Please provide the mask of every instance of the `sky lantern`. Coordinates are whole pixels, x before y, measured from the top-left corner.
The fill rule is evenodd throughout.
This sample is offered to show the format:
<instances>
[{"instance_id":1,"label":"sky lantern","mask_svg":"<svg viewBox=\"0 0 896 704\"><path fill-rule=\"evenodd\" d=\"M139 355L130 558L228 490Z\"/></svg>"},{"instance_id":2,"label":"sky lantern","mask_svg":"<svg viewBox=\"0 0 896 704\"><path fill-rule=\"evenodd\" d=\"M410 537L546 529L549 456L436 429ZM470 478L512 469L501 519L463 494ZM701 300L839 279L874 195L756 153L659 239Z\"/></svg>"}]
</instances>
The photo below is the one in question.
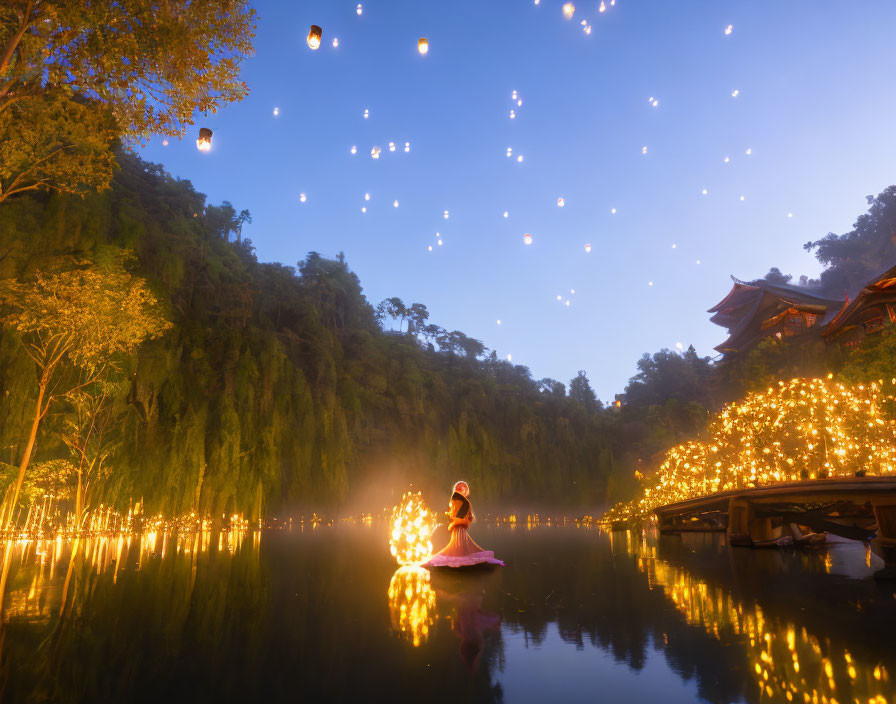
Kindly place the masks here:
<instances>
[{"instance_id":1,"label":"sky lantern","mask_svg":"<svg viewBox=\"0 0 896 704\"><path fill-rule=\"evenodd\" d=\"M533 238L531 234L527 233L525 233L523 237L524 244L527 245L531 245L533 242Z\"/></svg>"},{"instance_id":2,"label":"sky lantern","mask_svg":"<svg viewBox=\"0 0 896 704\"><path fill-rule=\"evenodd\" d=\"M731 94L733 98L737 98L739 94L739 89L734 89Z\"/></svg>"},{"instance_id":3,"label":"sky lantern","mask_svg":"<svg viewBox=\"0 0 896 704\"><path fill-rule=\"evenodd\" d=\"M410 144L409 142L405 142L405 146L404 149L405 153L408 153L410 150Z\"/></svg>"},{"instance_id":4,"label":"sky lantern","mask_svg":"<svg viewBox=\"0 0 896 704\"><path fill-rule=\"evenodd\" d=\"M273 116L275 117L279 116L279 107L274 107L273 110Z\"/></svg>"},{"instance_id":5,"label":"sky lantern","mask_svg":"<svg viewBox=\"0 0 896 704\"><path fill-rule=\"evenodd\" d=\"M299 198L300 202L305 203L307 199L306 193L302 192L301 194L300 192Z\"/></svg>"},{"instance_id":6,"label":"sky lantern","mask_svg":"<svg viewBox=\"0 0 896 704\"><path fill-rule=\"evenodd\" d=\"M393 207L398 208L399 206L399 202L396 198L393 203Z\"/></svg>"},{"instance_id":7,"label":"sky lantern","mask_svg":"<svg viewBox=\"0 0 896 704\"><path fill-rule=\"evenodd\" d=\"M211 150L211 142L213 133L211 129L203 127L199 131L199 138L196 140L197 150L206 152Z\"/></svg>"},{"instance_id":8,"label":"sky lantern","mask_svg":"<svg viewBox=\"0 0 896 704\"><path fill-rule=\"evenodd\" d=\"M380 154L382 149L378 146L374 146L371 150L371 157L374 159L379 159Z\"/></svg>"},{"instance_id":9,"label":"sky lantern","mask_svg":"<svg viewBox=\"0 0 896 704\"><path fill-rule=\"evenodd\" d=\"M732 34L733 28L733 26L734 25L730 24L726 26L724 30L724 34L727 36Z\"/></svg>"},{"instance_id":10,"label":"sky lantern","mask_svg":"<svg viewBox=\"0 0 896 704\"><path fill-rule=\"evenodd\" d=\"M357 152L357 146L355 145L353 145L350 150L351 155L355 155Z\"/></svg>"},{"instance_id":11,"label":"sky lantern","mask_svg":"<svg viewBox=\"0 0 896 704\"><path fill-rule=\"evenodd\" d=\"M568 2L563 5L562 9L565 19L571 19L575 12L575 7L573 3Z\"/></svg>"},{"instance_id":12,"label":"sky lantern","mask_svg":"<svg viewBox=\"0 0 896 704\"><path fill-rule=\"evenodd\" d=\"M425 36L418 39L418 52L422 55L426 55L429 49L428 40Z\"/></svg>"},{"instance_id":13,"label":"sky lantern","mask_svg":"<svg viewBox=\"0 0 896 704\"><path fill-rule=\"evenodd\" d=\"M332 44L333 48L338 48L339 44L339 39L334 37Z\"/></svg>"},{"instance_id":14,"label":"sky lantern","mask_svg":"<svg viewBox=\"0 0 896 704\"><path fill-rule=\"evenodd\" d=\"M561 208L565 206L565 201L563 197L559 197L557 200L557 206Z\"/></svg>"},{"instance_id":15,"label":"sky lantern","mask_svg":"<svg viewBox=\"0 0 896 704\"><path fill-rule=\"evenodd\" d=\"M313 50L317 50L320 46L322 37L322 28L316 25L311 25L311 27L307 39L308 46Z\"/></svg>"},{"instance_id":16,"label":"sky lantern","mask_svg":"<svg viewBox=\"0 0 896 704\"><path fill-rule=\"evenodd\" d=\"M503 213L503 217L506 218L510 217L509 216L509 212L508 211L504 211Z\"/></svg>"},{"instance_id":17,"label":"sky lantern","mask_svg":"<svg viewBox=\"0 0 896 704\"><path fill-rule=\"evenodd\" d=\"M363 12L362 4L358 2L356 9L356 14L360 16Z\"/></svg>"},{"instance_id":18,"label":"sky lantern","mask_svg":"<svg viewBox=\"0 0 896 704\"><path fill-rule=\"evenodd\" d=\"M445 210L443 213L443 218L447 220L448 218L449 220L450 215L448 210Z\"/></svg>"},{"instance_id":19,"label":"sky lantern","mask_svg":"<svg viewBox=\"0 0 896 704\"><path fill-rule=\"evenodd\" d=\"M388 147L390 152L395 152L396 147L394 142L389 142L389 143Z\"/></svg>"},{"instance_id":20,"label":"sky lantern","mask_svg":"<svg viewBox=\"0 0 896 704\"><path fill-rule=\"evenodd\" d=\"M584 248L585 248L586 253L590 253L592 249L592 247L590 243L586 243Z\"/></svg>"}]
</instances>

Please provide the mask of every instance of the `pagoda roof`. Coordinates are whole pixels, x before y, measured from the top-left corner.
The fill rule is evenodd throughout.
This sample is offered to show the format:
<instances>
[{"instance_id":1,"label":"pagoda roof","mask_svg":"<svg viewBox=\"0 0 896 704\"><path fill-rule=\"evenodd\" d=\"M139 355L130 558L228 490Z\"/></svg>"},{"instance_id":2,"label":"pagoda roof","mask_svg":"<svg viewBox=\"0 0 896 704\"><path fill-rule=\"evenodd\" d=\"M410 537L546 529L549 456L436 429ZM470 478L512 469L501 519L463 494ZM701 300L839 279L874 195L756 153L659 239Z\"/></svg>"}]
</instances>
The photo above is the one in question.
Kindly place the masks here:
<instances>
[{"instance_id":1,"label":"pagoda roof","mask_svg":"<svg viewBox=\"0 0 896 704\"><path fill-rule=\"evenodd\" d=\"M839 311L827 324L827 329L823 332L826 337L830 336L847 325L856 314L860 312L870 303L869 299L878 299L882 296L891 295L896 303L896 265L893 265L873 277L869 283L863 287L852 301L847 300Z\"/></svg>"},{"instance_id":2,"label":"pagoda roof","mask_svg":"<svg viewBox=\"0 0 896 704\"><path fill-rule=\"evenodd\" d=\"M750 344L761 334L762 323L791 309L814 314L820 317L818 326L824 325L842 309L844 302L825 298L803 287L786 284L774 284L763 280L745 282L732 277L734 285L728 295L708 312L716 313L709 320L728 329L729 338L714 348L721 353L736 351Z\"/></svg>"}]
</instances>

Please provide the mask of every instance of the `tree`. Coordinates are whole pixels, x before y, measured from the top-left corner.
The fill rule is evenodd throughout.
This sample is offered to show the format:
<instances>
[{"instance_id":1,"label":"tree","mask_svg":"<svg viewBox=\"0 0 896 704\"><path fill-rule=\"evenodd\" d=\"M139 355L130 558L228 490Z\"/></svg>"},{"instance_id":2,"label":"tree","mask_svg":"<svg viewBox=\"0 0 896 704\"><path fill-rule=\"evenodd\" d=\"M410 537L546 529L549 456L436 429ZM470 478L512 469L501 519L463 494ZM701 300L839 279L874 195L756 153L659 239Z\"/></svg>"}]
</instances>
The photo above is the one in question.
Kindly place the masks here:
<instances>
[{"instance_id":1,"label":"tree","mask_svg":"<svg viewBox=\"0 0 896 704\"><path fill-rule=\"evenodd\" d=\"M376 317L380 322L384 321L386 317L399 321L399 332L401 331L404 321L408 316L409 310L398 297L390 297L380 302L376 309Z\"/></svg>"},{"instance_id":2,"label":"tree","mask_svg":"<svg viewBox=\"0 0 896 704\"><path fill-rule=\"evenodd\" d=\"M664 349L652 355L645 353L637 363L638 373L630 379L625 391L627 407L648 407L655 404L663 404L670 398L676 398L680 401L688 401L695 400L706 406L710 395L709 380L712 368L709 357L699 357L692 345L683 354Z\"/></svg>"},{"instance_id":3,"label":"tree","mask_svg":"<svg viewBox=\"0 0 896 704\"><path fill-rule=\"evenodd\" d=\"M8 522L15 507L32 454L40 424L55 400L62 396L71 395L98 382L108 367L115 364L114 355L131 352L146 339L159 336L170 326L161 315L160 307L144 281L127 273L119 260L103 269L95 266L85 266L69 261L59 261L54 270L37 272L32 280L23 282L13 279L0 280L0 323L17 331L23 348L35 364L37 393L30 430L21 459L6 518Z\"/></svg>"},{"instance_id":4,"label":"tree","mask_svg":"<svg viewBox=\"0 0 896 704\"><path fill-rule=\"evenodd\" d=\"M584 370L580 370L575 378L570 381L569 388L569 397L578 402L589 412L593 412L601 408L601 404L591 386Z\"/></svg>"},{"instance_id":5,"label":"tree","mask_svg":"<svg viewBox=\"0 0 896 704\"><path fill-rule=\"evenodd\" d=\"M55 89L40 95L25 97L0 114L0 203L14 195L39 189L83 195L91 190L105 190L111 181L115 160L112 147L115 138L114 122L108 111L82 100L71 100Z\"/></svg>"},{"instance_id":6,"label":"tree","mask_svg":"<svg viewBox=\"0 0 896 704\"><path fill-rule=\"evenodd\" d=\"M427 320L429 319L429 312L426 306L420 303L414 303L408 308L406 312L408 320L408 333L418 335L424 332Z\"/></svg>"},{"instance_id":7,"label":"tree","mask_svg":"<svg viewBox=\"0 0 896 704\"><path fill-rule=\"evenodd\" d=\"M238 78L241 61L252 51L254 13L244 0L189 1L123 0L116 2L58 2L54 0L5 0L0 9L0 122L10 131L0 136L0 143L12 139L17 142L6 149L16 156L18 186L8 191L19 192L26 186L75 192L109 185L108 170L95 167L80 173L76 168L78 152L107 163L110 147L97 149L107 137L106 123L115 121L116 133L128 141L143 141L155 133L182 137L196 112L208 112L244 97L248 89ZM47 138L27 162L36 131ZM79 124L78 102L96 113ZM21 123L26 129L21 142L16 134Z\"/></svg>"},{"instance_id":8,"label":"tree","mask_svg":"<svg viewBox=\"0 0 896 704\"><path fill-rule=\"evenodd\" d=\"M772 267L764 278L767 282L778 285L788 285L792 279L792 275L786 275L782 273L778 267Z\"/></svg>"},{"instance_id":9,"label":"tree","mask_svg":"<svg viewBox=\"0 0 896 704\"><path fill-rule=\"evenodd\" d=\"M115 443L109 441L109 436L114 427L115 416L114 405L116 397L121 395L120 381L107 378L100 378L93 383L69 393L66 397L72 411L66 415L60 437L71 452L77 463L73 471L77 478L75 510L76 524L80 525L86 496L94 478L102 474L106 461L115 448Z\"/></svg>"},{"instance_id":10,"label":"tree","mask_svg":"<svg viewBox=\"0 0 896 704\"><path fill-rule=\"evenodd\" d=\"M566 395L566 387L563 383L551 378L544 378L538 381L538 388L541 393L549 394L555 396L562 397Z\"/></svg>"},{"instance_id":11,"label":"tree","mask_svg":"<svg viewBox=\"0 0 896 704\"><path fill-rule=\"evenodd\" d=\"M805 251L814 251L816 259L826 267L819 279L825 295L835 298L842 298L845 294L854 295L873 276L896 261L896 186L890 186L870 201L868 212L858 217L852 230L841 235L830 233L821 239L804 244Z\"/></svg>"}]
</instances>

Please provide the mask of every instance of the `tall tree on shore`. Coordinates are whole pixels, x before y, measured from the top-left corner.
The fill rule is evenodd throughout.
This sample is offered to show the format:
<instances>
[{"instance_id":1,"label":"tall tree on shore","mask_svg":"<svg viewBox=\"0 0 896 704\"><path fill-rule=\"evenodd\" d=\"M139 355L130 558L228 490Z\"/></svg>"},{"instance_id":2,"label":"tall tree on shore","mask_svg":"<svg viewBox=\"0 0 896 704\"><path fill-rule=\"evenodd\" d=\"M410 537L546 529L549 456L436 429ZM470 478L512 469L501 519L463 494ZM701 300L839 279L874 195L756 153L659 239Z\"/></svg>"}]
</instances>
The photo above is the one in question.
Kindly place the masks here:
<instances>
[{"instance_id":1,"label":"tall tree on shore","mask_svg":"<svg viewBox=\"0 0 896 704\"><path fill-rule=\"evenodd\" d=\"M15 483L6 505L6 521L12 516L33 451L40 424L55 400L63 396L75 394L102 380L106 371L116 363L115 356L133 351L145 339L161 335L169 326L160 311L160 306L144 281L127 273L119 262L100 269L96 266L72 268L73 262L59 262L55 270L36 273L33 279L24 282L12 279L0 280L0 323L19 332L23 349L35 364L37 394L30 429L22 454Z\"/></svg>"},{"instance_id":2,"label":"tall tree on shore","mask_svg":"<svg viewBox=\"0 0 896 704\"><path fill-rule=\"evenodd\" d=\"M108 187L112 173L110 132L126 141L143 141L155 134L183 136L196 111L207 112L244 97L248 88L239 79L240 62L252 52L254 13L244 0L188 1L122 0L118 2L57 2L53 0L5 0L0 7L0 145L5 145L0 157L0 201L27 190L48 189L72 193ZM86 170L80 165L89 156Z\"/></svg>"}]
</instances>

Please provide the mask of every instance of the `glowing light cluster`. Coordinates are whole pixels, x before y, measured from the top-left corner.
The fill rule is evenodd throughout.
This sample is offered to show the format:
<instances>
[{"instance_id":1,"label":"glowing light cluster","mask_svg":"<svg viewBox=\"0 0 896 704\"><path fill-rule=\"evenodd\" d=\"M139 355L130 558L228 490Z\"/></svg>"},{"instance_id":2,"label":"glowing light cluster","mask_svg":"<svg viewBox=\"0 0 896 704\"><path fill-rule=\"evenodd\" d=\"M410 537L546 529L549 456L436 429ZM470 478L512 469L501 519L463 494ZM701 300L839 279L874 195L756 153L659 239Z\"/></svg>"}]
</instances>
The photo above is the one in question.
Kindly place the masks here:
<instances>
[{"instance_id":1,"label":"glowing light cluster","mask_svg":"<svg viewBox=\"0 0 896 704\"><path fill-rule=\"evenodd\" d=\"M646 516L659 506L720 492L779 483L839 476L852 476L860 470L870 475L890 475L896 471L896 379L865 385L851 385L835 382L830 376L826 379L794 379L788 382L781 381L763 393L751 393L742 402L729 404L710 423L705 441L690 441L670 449L654 475L645 480L641 496L628 503L615 505L604 517L604 521L617 521Z\"/></svg>"},{"instance_id":2,"label":"glowing light cluster","mask_svg":"<svg viewBox=\"0 0 896 704\"><path fill-rule=\"evenodd\" d=\"M406 492L398 505L393 508L390 523L390 551L400 565L414 565L426 561L432 554L431 534L434 527L434 516L425 503L420 492Z\"/></svg>"},{"instance_id":3,"label":"glowing light cluster","mask_svg":"<svg viewBox=\"0 0 896 704\"><path fill-rule=\"evenodd\" d=\"M730 591L697 578L679 565L673 565L658 558L654 533L648 532L638 538L626 530L626 553L637 558L638 569L646 574L650 589L660 588L690 625L703 628L708 635L722 642L724 634L735 634L744 645L749 666L748 671L764 701L813 702L865 702L875 704L889 701L886 693L890 687L890 676L884 665L859 657L832 643L831 639L766 614L758 604L740 600Z\"/></svg>"},{"instance_id":4,"label":"glowing light cluster","mask_svg":"<svg viewBox=\"0 0 896 704\"><path fill-rule=\"evenodd\" d=\"M430 572L419 566L406 565L398 569L393 575L388 590L388 596L391 620L393 629L409 640L415 648L428 639L430 627L433 623L436 603L435 593L430 583Z\"/></svg>"}]
</instances>

